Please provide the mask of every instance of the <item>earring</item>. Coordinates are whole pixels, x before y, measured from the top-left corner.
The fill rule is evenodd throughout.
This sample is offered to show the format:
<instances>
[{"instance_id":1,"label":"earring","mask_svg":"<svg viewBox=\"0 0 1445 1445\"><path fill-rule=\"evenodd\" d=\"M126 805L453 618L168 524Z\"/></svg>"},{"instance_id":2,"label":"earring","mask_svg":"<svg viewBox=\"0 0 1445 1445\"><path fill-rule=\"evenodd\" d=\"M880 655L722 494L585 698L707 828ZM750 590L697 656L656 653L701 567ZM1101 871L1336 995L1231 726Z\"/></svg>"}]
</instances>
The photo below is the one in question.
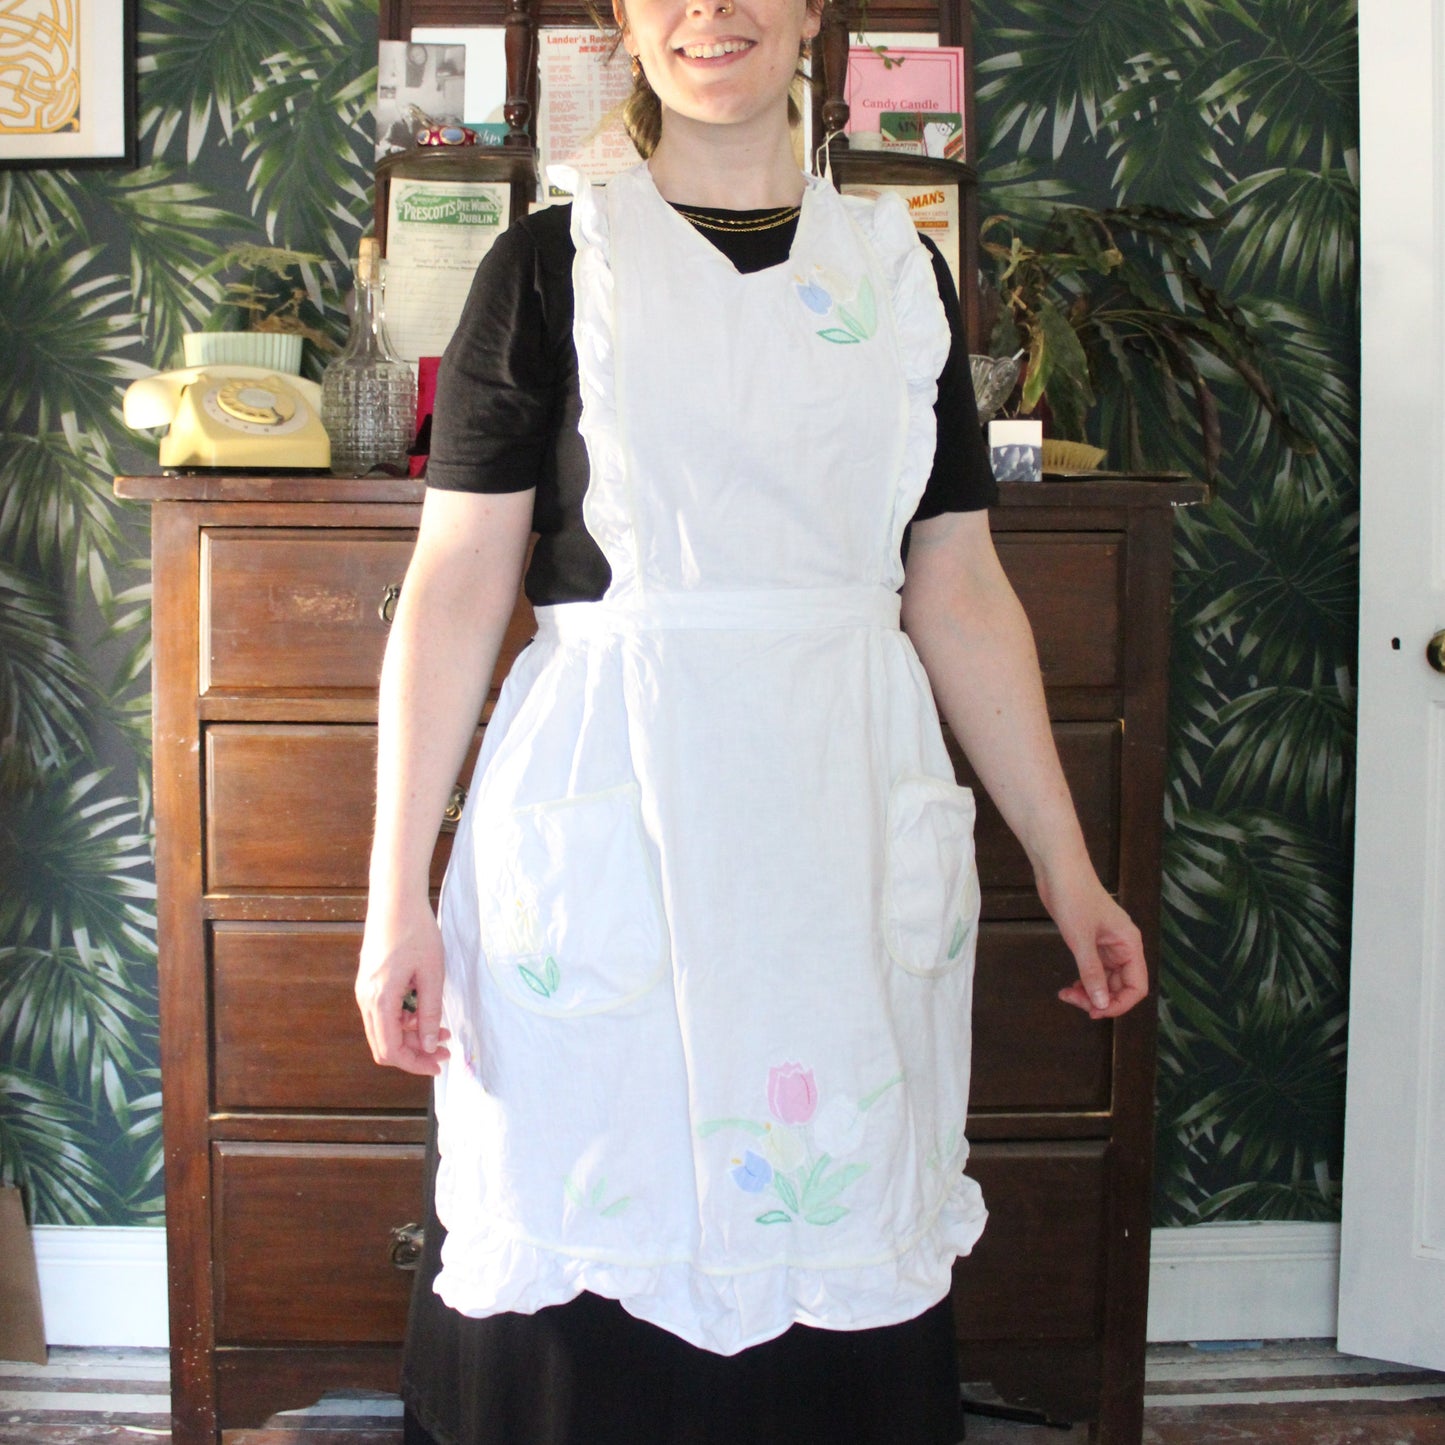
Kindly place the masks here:
<instances>
[{"instance_id":1,"label":"earring","mask_svg":"<svg viewBox=\"0 0 1445 1445\"><path fill-rule=\"evenodd\" d=\"M643 77L642 67L638 55L634 53L630 57L630 68L631 78L634 84L638 83Z\"/></svg>"}]
</instances>

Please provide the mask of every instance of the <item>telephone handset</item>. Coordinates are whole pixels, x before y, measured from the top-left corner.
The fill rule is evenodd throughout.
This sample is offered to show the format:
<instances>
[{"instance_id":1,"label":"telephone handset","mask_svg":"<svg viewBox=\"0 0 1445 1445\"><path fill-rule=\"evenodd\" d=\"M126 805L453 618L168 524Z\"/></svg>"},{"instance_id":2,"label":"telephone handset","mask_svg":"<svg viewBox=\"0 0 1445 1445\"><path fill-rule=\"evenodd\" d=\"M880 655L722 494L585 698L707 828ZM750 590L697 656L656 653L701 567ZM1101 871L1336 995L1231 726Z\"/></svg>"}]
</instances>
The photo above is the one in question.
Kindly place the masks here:
<instances>
[{"instance_id":1,"label":"telephone handset","mask_svg":"<svg viewBox=\"0 0 1445 1445\"><path fill-rule=\"evenodd\" d=\"M165 468L264 468L270 470L327 469L330 462L330 441L320 421L320 386L300 376L281 376L269 368L243 365L211 365L158 373L131 383L125 394L122 411L126 424L137 429L169 425L170 429L160 443L159 462Z\"/></svg>"}]
</instances>

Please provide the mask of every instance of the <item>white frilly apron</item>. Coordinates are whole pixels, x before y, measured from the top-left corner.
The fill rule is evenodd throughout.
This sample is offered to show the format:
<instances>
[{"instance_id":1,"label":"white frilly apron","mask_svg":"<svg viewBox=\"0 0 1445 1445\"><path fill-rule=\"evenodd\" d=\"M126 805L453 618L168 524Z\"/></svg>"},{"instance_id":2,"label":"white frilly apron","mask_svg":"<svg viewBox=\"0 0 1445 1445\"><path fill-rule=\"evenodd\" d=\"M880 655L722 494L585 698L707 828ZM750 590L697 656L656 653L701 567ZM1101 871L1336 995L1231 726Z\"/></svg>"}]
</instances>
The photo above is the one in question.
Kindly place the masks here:
<instances>
[{"instance_id":1,"label":"white frilly apron","mask_svg":"<svg viewBox=\"0 0 1445 1445\"><path fill-rule=\"evenodd\" d=\"M487 733L441 898L451 1059L438 1082L438 1215L448 1230L436 1291L462 1314L532 1311L591 1290L698 1346L726 1355L778 1335L796 1321L839 1330L911 1319L948 1293L953 1258L970 1250L986 1219L979 1188L963 1174L978 887L973 860L973 796L955 784L925 672L899 625L900 543L932 467L936 383L950 340L929 259L897 197L864 202L810 178L789 261L745 276L671 208L641 166L599 188L581 187L574 207L576 340L590 475L583 516L612 569L604 599L538 609L539 635L514 664Z\"/></svg>"}]
</instances>

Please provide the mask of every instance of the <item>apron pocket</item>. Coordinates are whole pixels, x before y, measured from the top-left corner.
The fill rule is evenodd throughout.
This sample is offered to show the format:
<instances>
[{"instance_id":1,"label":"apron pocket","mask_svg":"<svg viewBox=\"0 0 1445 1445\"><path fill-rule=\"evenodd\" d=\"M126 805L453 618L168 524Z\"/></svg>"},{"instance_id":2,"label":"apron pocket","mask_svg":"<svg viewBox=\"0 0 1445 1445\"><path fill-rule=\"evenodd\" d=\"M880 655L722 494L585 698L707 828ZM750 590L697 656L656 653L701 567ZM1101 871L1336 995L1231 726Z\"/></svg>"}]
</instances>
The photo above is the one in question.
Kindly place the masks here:
<instances>
[{"instance_id":1,"label":"apron pocket","mask_svg":"<svg viewBox=\"0 0 1445 1445\"><path fill-rule=\"evenodd\" d=\"M887 855L883 902L883 927L886 946L895 962L910 973L933 977L949 972L972 958L980 907L980 892L974 861L973 829L976 803L970 790L934 777L908 776L894 782L887 808Z\"/></svg>"},{"instance_id":2,"label":"apron pocket","mask_svg":"<svg viewBox=\"0 0 1445 1445\"><path fill-rule=\"evenodd\" d=\"M549 1015L586 1015L617 1008L651 989L664 975L669 955L656 873L642 823L638 785L631 783L604 792L525 806L476 820L476 870L484 949L491 972L512 1002Z\"/></svg>"}]
</instances>

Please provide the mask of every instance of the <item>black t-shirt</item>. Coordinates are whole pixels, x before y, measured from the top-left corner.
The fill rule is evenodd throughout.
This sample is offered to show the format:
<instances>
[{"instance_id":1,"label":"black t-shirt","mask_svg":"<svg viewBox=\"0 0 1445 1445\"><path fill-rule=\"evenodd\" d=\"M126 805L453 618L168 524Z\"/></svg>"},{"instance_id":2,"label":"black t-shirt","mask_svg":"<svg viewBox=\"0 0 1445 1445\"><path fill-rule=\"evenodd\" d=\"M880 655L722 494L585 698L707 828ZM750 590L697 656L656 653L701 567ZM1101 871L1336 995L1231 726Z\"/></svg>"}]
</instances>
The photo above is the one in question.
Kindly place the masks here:
<instances>
[{"instance_id":1,"label":"black t-shirt","mask_svg":"<svg viewBox=\"0 0 1445 1445\"><path fill-rule=\"evenodd\" d=\"M497 493L536 489L532 527L538 536L524 584L534 605L600 600L610 581L609 564L583 524L582 504L589 477L588 456L578 431L581 403L573 328L571 207L559 205L528 214L501 236L479 266L458 328L446 351L438 378L427 485L437 489ZM935 464L913 520L989 507L998 497L978 419L958 302L946 262L925 237L952 334L951 349L938 383ZM746 274L782 263L791 249L795 224L760 231L699 231ZM710 213L737 221L767 213L719 211Z\"/></svg>"}]
</instances>

